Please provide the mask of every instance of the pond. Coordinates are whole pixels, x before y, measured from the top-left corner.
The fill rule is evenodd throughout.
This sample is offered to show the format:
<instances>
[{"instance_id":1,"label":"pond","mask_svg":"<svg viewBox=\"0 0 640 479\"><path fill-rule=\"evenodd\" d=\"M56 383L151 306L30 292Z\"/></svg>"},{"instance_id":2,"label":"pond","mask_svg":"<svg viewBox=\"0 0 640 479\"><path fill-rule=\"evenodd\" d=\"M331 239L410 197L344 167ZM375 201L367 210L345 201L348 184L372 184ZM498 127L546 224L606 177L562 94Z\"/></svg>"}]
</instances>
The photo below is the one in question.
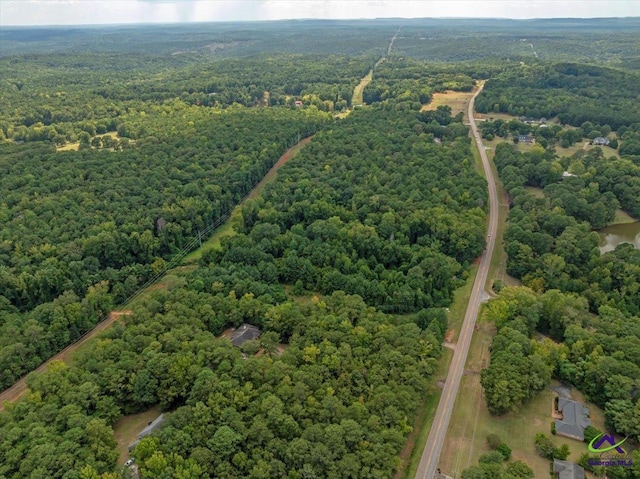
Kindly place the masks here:
<instances>
[{"instance_id":1,"label":"pond","mask_svg":"<svg viewBox=\"0 0 640 479\"><path fill-rule=\"evenodd\" d=\"M614 250L619 243L629 243L634 244L635 248L640 249L640 220L632 223L611 225L599 231L600 237L600 250L601 254Z\"/></svg>"}]
</instances>

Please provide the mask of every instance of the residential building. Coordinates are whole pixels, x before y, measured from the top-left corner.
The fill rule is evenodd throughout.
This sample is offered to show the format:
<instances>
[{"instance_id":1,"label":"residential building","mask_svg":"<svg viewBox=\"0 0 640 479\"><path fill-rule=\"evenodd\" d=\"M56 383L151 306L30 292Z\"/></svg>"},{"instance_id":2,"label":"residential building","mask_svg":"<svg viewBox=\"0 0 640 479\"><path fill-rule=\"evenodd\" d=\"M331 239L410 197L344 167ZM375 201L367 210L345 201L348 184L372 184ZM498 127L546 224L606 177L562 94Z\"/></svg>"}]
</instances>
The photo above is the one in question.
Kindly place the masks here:
<instances>
[{"instance_id":1,"label":"residential building","mask_svg":"<svg viewBox=\"0 0 640 479\"><path fill-rule=\"evenodd\" d=\"M589 410L581 403L565 398L559 397L558 402L557 411L562 414L562 419L555 419L556 434L576 439L582 441L584 440L584 429L591 424L589 417Z\"/></svg>"}]
</instances>

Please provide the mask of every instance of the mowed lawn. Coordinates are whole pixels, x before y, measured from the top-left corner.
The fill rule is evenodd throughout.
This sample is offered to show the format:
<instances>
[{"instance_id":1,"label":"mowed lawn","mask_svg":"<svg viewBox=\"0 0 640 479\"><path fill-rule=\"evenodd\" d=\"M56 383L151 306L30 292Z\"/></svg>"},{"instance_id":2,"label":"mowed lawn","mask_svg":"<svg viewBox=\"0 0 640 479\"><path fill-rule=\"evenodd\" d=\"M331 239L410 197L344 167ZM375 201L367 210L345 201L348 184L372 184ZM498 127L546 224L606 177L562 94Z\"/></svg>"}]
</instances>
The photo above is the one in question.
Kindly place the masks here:
<instances>
[{"instance_id":1,"label":"mowed lawn","mask_svg":"<svg viewBox=\"0 0 640 479\"><path fill-rule=\"evenodd\" d=\"M577 461L581 454L587 451L587 444L576 440L551 435L551 413L552 403L555 393L548 388L539 393L516 413L511 413L498 417L491 416L486 406L480 381L479 371L489 364L489 348L493 334L493 325L481 322L480 329L473 337L466 368L453 412L449 430L441 458L441 469L450 476L459 477L463 470L476 463L480 455L489 451L485 441L488 434L495 433L513 450L512 460L521 460L529 465L534 471L536 478L549 477L549 461L539 456L535 449L534 438L537 433L543 433L552 438L556 445L567 444L572 452L568 460ZM604 430L604 420L602 411L589 403L592 424L600 430ZM584 400L583 395L573 388L571 397L576 400Z\"/></svg>"},{"instance_id":2,"label":"mowed lawn","mask_svg":"<svg viewBox=\"0 0 640 479\"><path fill-rule=\"evenodd\" d=\"M125 416L118 421L113 427L115 434L115 438L118 444L117 449L119 455L118 464L123 465L129 457L128 446L136 439L138 435L149 423L157 418L161 413L157 406L141 413Z\"/></svg>"}]
</instances>

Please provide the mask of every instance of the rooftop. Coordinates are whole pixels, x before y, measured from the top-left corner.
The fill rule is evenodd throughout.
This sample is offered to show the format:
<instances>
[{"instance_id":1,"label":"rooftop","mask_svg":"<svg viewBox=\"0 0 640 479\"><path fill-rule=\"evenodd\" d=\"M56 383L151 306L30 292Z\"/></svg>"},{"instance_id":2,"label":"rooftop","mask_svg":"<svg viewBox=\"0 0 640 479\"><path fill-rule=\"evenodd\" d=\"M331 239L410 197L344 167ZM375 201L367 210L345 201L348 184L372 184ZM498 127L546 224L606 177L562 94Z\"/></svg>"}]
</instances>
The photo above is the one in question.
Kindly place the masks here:
<instances>
[{"instance_id":1,"label":"rooftop","mask_svg":"<svg viewBox=\"0 0 640 479\"><path fill-rule=\"evenodd\" d=\"M575 438L579 440L584 440L584 429L591 424L589 417L589 410L582 404L566 398L558 397L558 411L562 413L563 418L555 420L556 430L557 434Z\"/></svg>"},{"instance_id":2,"label":"rooftop","mask_svg":"<svg viewBox=\"0 0 640 479\"><path fill-rule=\"evenodd\" d=\"M230 340L234 345L239 347L247 341L255 339L261 335L261 330L255 326L245 323L244 323L236 329L231 335Z\"/></svg>"},{"instance_id":3,"label":"rooftop","mask_svg":"<svg viewBox=\"0 0 640 479\"><path fill-rule=\"evenodd\" d=\"M556 478L561 479L585 479L584 469L580 466L572 462L555 459L554 458L553 469Z\"/></svg>"}]
</instances>

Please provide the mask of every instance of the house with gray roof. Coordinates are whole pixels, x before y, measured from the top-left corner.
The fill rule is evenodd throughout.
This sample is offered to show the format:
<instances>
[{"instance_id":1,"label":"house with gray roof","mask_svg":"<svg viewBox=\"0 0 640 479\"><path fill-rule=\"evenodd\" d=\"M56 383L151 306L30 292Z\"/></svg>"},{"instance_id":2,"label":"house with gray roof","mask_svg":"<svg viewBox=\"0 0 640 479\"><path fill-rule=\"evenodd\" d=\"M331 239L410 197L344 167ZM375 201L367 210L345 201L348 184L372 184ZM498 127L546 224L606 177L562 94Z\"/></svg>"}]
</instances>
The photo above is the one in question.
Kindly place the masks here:
<instances>
[{"instance_id":1,"label":"house with gray roof","mask_svg":"<svg viewBox=\"0 0 640 479\"><path fill-rule=\"evenodd\" d=\"M608 146L610 142L611 141L607 138L603 137L597 137L593 139L593 145L601 145Z\"/></svg>"},{"instance_id":2,"label":"house with gray roof","mask_svg":"<svg viewBox=\"0 0 640 479\"><path fill-rule=\"evenodd\" d=\"M553 466L554 478L559 479L585 479L585 475L584 468L572 462L562 460L554 459Z\"/></svg>"},{"instance_id":3,"label":"house with gray roof","mask_svg":"<svg viewBox=\"0 0 640 479\"><path fill-rule=\"evenodd\" d=\"M259 337L262 333L260 329L252 325L246 323L242 323L231 335L230 340L235 346L239 347L246 342L255 339Z\"/></svg>"},{"instance_id":4,"label":"house with gray roof","mask_svg":"<svg viewBox=\"0 0 640 479\"><path fill-rule=\"evenodd\" d=\"M562 414L562 419L555 419L556 434L584 441L584 429L591 424L589 417L589 410L581 403L565 398L559 397L557 411Z\"/></svg>"},{"instance_id":5,"label":"house with gray roof","mask_svg":"<svg viewBox=\"0 0 640 479\"><path fill-rule=\"evenodd\" d=\"M164 421L164 414L159 415L154 421L149 422L147 426L138 434L137 439L128 446L128 450L131 451L136 447L140 440L154 432Z\"/></svg>"}]
</instances>

